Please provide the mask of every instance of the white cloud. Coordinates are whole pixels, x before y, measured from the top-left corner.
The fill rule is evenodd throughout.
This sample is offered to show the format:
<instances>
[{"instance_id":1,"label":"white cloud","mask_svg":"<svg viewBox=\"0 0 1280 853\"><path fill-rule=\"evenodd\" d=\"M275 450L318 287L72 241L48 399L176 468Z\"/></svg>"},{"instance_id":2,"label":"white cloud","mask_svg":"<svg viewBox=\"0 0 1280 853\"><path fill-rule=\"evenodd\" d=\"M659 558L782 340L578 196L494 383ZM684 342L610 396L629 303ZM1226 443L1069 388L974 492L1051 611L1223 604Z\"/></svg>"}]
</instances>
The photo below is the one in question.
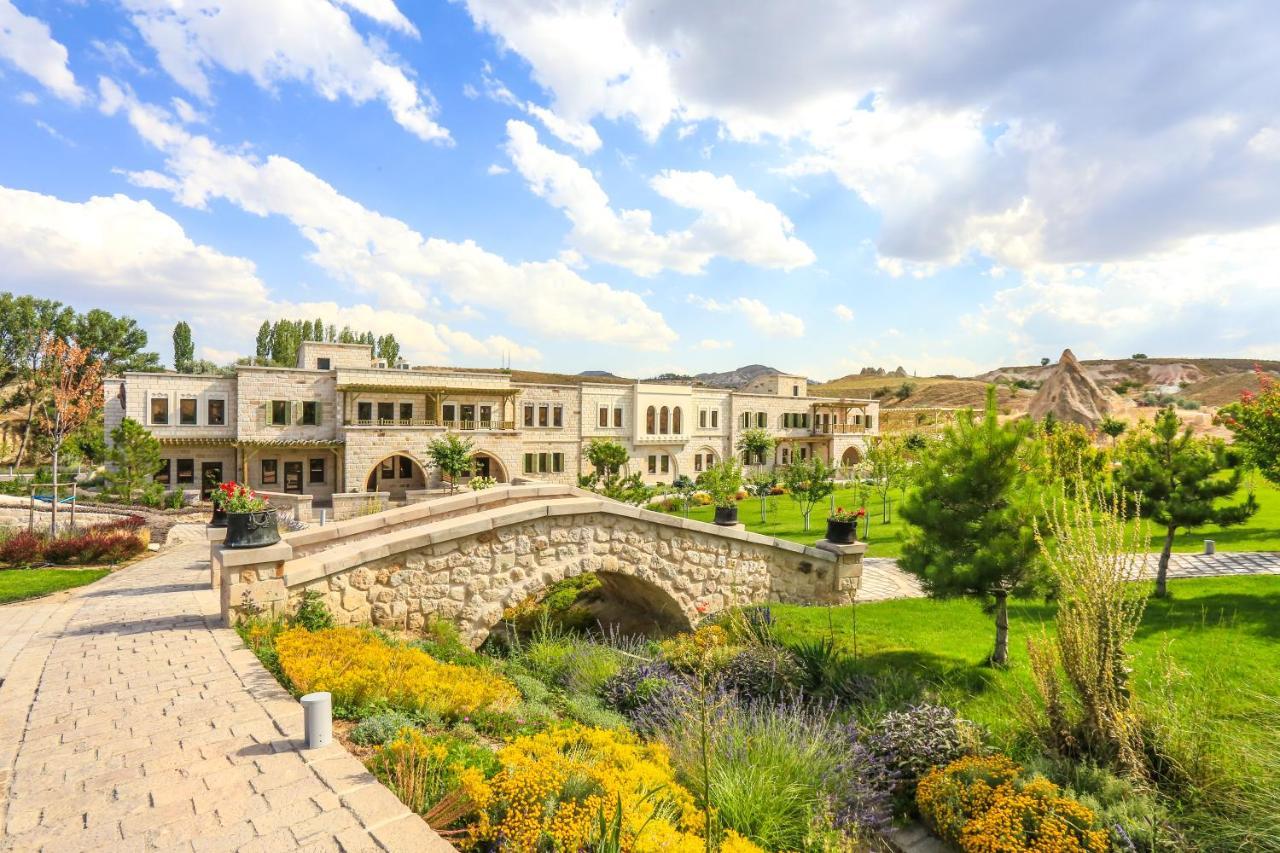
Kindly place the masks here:
<instances>
[{"instance_id":1,"label":"white cloud","mask_svg":"<svg viewBox=\"0 0 1280 853\"><path fill-rule=\"evenodd\" d=\"M593 174L574 160L541 144L533 127L524 122L513 120L508 122L507 152L533 192L564 212L573 225L569 241L583 253L647 276L669 269L688 274L701 273L713 258L720 256L770 268L791 269L812 263L814 255L806 244L792 235L792 222L777 208L738 186L732 177L700 172L664 171L650 181L653 190L681 207L698 211L699 216L687 229L659 234L652 230L652 213L643 209L615 211Z\"/></svg>"},{"instance_id":2,"label":"white cloud","mask_svg":"<svg viewBox=\"0 0 1280 853\"><path fill-rule=\"evenodd\" d=\"M389 0L285 0L264 3L253 0L122 0L140 34L156 52L163 68L178 84L207 102L212 97L208 71L215 66L251 77L261 88L272 90L279 82L304 82L329 101L344 97L358 104L373 100L383 101L397 123L424 141L449 143L450 133L435 121L435 105L429 93L415 82L411 71L380 43L359 34L342 4L409 35L417 32Z\"/></svg>"},{"instance_id":3,"label":"white cloud","mask_svg":"<svg viewBox=\"0 0 1280 853\"><path fill-rule=\"evenodd\" d=\"M164 333L179 318L191 322L198 338L217 342L202 345L203 357L224 364L250 352L258 320L284 316L319 317L336 325L396 334L408 359L439 364L457 357L497 359L504 354L524 363L540 360L539 351L501 336L479 337L405 312L362 304L340 305L334 302L296 302L273 298L250 260L228 255L190 240L179 223L147 202L120 195L93 197L81 203L23 190L0 187L0 267L5 269L7 286L80 304L110 304Z\"/></svg>"},{"instance_id":4,"label":"white cloud","mask_svg":"<svg viewBox=\"0 0 1280 853\"><path fill-rule=\"evenodd\" d=\"M489 165L486 171L489 176L496 176L506 174L510 171L507 167L497 163L494 163Z\"/></svg>"},{"instance_id":5,"label":"white cloud","mask_svg":"<svg viewBox=\"0 0 1280 853\"><path fill-rule=\"evenodd\" d=\"M64 45L53 39L50 29L42 20L22 14L10 0L0 0L0 58L8 61L15 67L34 78L58 98L76 105L83 103L86 93L77 83L68 65L68 52Z\"/></svg>"},{"instance_id":6,"label":"white cloud","mask_svg":"<svg viewBox=\"0 0 1280 853\"><path fill-rule=\"evenodd\" d=\"M1225 6L1212 0L1191 0L1173 17L1160 5L1072 4L1031 0L995 17L985 0L907 0L894 4L824 0L799 6L756 0L711 0L693 5L675 0L540 0L466 0L473 19L529 62L535 79L549 90L556 113L581 122L599 116L630 121L653 139L668 125L712 121L728 139L781 142L791 174L830 174L875 209L881 223L876 246L889 274L925 276L980 256L1021 273L1045 264L1112 263L1196 246L1198 237L1254 231L1280 222L1280 159L1274 93L1280 85L1280 65L1272 61L1280 8L1266 0L1246 0Z\"/></svg>"},{"instance_id":7,"label":"white cloud","mask_svg":"<svg viewBox=\"0 0 1280 853\"><path fill-rule=\"evenodd\" d=\"M170 100L175 113L184 124L196 124L208 122L208 116L204 113L198 110L185 100L179 97L175 97Z\"/></svg>"},{"instance_id":8,"label":"white cloud","mask_svg":"<svg viewBox=\"0 0 1280 853\"><path fill-rule=\"evenodd\" d=\"M841 304L834 305L833 311L836 317L844 321L852 321L854 318L854 312L848 306Z\"/></svg>"},{"instance_id":9,"label":"white cloud","mask_svg":"<svg viewBox=\"0 0 1280 853\"><path fill-rule=\"evenodd\" d=\"M427 307L431 288L437 288L458 304L476 304L505 314L512 324L549 336L563 336L642 349L665 349L676 337L660 314L648 307L639 295L586 280L559 260L512 264L469 241L459 243L421 235L404 222L366 208L287 157L271 156L264 159L222 148L206 137L189 133L160 108L139 103L109 81L103 81L103 101L106 111L123 108L140 136L166 155L166 175L157 178L155 172L142 172L130 177L146 187L165 186L179 203L201 209L212 199L223 199L257 216L279 215L290 221L314 248L309 258L337 280L351 283L391 310L420 311Z\"/></svg>"},{"instance_id":10,"label":"white cloud","mask_svg":"<svg viewBox=\"0 0 1280 853\"><path fill-rule=\"evenodd\" d=\"M492 100L516 108L537 119L553 136L587 154L592 154L602 146L602 140L589 122L570 120L539 104L517 98L504 83L493 75L491 66L485 62L482 75L485 94ZM470 98L478 97L480 93L472 84L465 84L463 93Z\"/></svg>"},{"instance_id":11,"label":"white cloud","mask_svg":"<svg viewBox=\"0 0 1280 853\"><path fill-rule=\"evenodd\" d=\"M709 311L720 313L739 313L753 329L769 337L802 337L806 331L803 320L796 315L771 309L759 300L746 297L738 297L726 302L691 294L687 298L688 302Z\"/></svg>"},{"instance_id":12,"label":"white cloud","mask_svg":"<svg viewBox=\"0 0 1280 853\"><path fill-rule=\"evenodd\" d=\"M715 351L724 350L732 348L734 344L731 340L720 340L707 338L698 342L694 349L705 351Z\"/></svg>"}]
</instances>

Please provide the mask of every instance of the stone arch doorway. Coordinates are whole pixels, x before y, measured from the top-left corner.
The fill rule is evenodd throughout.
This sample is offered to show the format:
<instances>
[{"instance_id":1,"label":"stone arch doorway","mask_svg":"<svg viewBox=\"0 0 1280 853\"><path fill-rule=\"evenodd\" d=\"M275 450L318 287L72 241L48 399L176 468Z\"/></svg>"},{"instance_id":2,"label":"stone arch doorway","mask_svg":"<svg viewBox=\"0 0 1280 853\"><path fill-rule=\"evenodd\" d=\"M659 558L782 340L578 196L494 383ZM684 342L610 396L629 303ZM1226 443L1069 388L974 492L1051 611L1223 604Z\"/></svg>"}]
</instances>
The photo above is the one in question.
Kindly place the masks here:
<instances>
[{"instance_id":1,"label":"stone arch doorway","mask_svg":"<svg viewBox=\"0 0 1280 853\"><path fill-rule=\"evenodd\" d=\"M408 451L401 451L383 458L373 465L365 479L366 492L387 491L392 500L403 500L408 489L425 489L427 484L426 468Z\"/></svg>"},{"instance_id":2,"label":"stone arch doorway","mask_svg":"<svg viewBox=\"0 0 1280 853\"><path fill-rule=\"evenodd\" d=\"M485 451L478 451L473 454L474 467L472 476L493 478L497 483L505 483L509 481L508 475L505 467L497 457Z\"/></svg>"},{"instance_id":3,"label":"stone arch doorway","mask_svg":"<svg viewBox=\"0 0 1280 853\"><path fill-rule=\"evenodd\" d=\"M858 464L862 459L862 453L855 447L851 446L845 449L841 457L841 465L844 467L851 467Z\"/></svg>"}]
</instances>

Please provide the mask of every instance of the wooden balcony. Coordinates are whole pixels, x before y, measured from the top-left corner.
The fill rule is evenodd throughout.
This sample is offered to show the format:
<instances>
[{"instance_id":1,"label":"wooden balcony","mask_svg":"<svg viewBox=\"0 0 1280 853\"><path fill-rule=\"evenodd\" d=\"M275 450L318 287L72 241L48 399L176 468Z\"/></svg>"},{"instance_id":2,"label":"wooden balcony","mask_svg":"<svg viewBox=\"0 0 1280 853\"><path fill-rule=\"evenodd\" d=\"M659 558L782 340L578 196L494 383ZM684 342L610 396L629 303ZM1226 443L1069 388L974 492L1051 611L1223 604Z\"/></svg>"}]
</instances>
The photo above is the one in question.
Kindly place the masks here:
<instances>
[{"instance_id":1,"label":"wooden balcony","mask_svg":"<svg viewBox=\"0 0 1280 853\"><path fill-rule=\"evenodd\" d=\"M833 435L863 434L867 433L867 427L862 424L829 423L817 425L812 430L813 435Z\"/></svg>"},{"instance_id":2,"label":"wooden balcony","mask_svg":"<svg viewBox=\"0 0 1280 853\"><path fill-rule=\"evenodd\" d=\"M414 418L410 419L349 419L344 424L349 427L410 428L432 428L459 431L514 431L516 426L514 421L484 420L443 420Z\"/></svg>"}]
</instances>

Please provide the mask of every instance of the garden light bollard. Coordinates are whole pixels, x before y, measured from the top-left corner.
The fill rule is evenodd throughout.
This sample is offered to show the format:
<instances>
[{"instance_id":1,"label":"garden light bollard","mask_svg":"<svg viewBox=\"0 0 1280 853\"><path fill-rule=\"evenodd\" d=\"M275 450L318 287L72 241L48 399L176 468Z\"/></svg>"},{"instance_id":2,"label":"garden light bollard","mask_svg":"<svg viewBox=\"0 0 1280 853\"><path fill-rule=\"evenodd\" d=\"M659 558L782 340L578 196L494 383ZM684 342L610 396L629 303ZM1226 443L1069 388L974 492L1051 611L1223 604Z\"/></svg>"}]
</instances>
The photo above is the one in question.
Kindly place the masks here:
<instances>
[{"instance_id":1,"label":"garden light bollard","mask_svg":"<svg viewBox=\"0 0 1280 853\"><path fill-rule=\"evenodd\" d=\"M317 692L304 695L301 699L304 711L304 727L306 748L314 749L326 746L332 741L332 709L331 692Z\"/></svg>"},{"instance_id":2,"label":"garden light bollard","mask_svg":"<svg viewBox=\"0 0 1280 853\"><path fill-rule=\"evenodd\" d=\"M1204 542L1204 555L1212 555L1216 554L1216 544L1215 540L1207 539Z\"/></svg>"}]
</instances>

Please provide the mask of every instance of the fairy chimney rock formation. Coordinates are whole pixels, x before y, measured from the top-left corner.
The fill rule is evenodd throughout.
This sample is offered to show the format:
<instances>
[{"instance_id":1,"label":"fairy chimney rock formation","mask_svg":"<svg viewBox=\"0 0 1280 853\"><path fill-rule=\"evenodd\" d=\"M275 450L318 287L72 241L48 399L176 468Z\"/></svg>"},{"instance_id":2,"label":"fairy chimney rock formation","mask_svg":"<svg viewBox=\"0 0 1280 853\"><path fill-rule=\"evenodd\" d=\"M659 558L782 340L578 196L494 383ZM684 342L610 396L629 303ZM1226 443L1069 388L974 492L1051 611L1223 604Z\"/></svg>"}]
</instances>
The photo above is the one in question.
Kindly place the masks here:
<instances>
[{"instance_id":1,"label":"fairy chimney rock formation","mask_svg":"<svg viewBox=\"0 0 1280 853\"><path fill-rule=\"evenodd\" d=\"M1066 349L1054 369L1045 380L1029 405L1028 413L1033 419L1040 420L1051 414L1056 420L1080 424L1091 429L1096 428L1104 417L1110 413L1112 408L1110 398L1087 374L1070 349Z\"/></svg>"}]
</instances>

